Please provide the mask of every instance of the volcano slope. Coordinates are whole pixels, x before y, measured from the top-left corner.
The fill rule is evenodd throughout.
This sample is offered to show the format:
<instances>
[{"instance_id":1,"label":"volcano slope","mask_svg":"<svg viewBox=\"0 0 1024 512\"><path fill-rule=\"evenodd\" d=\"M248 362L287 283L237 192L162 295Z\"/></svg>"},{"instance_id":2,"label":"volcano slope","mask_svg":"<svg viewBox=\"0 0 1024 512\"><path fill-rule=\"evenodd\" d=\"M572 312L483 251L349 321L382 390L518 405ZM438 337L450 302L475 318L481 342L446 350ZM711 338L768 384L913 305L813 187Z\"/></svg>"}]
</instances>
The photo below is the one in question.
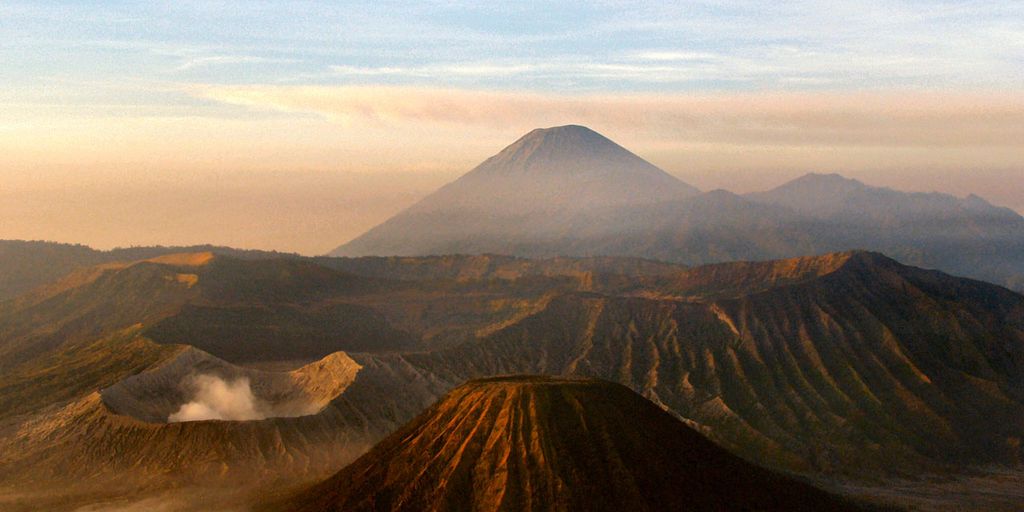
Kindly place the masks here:
<instances>
[{"instance_id":1,"label":"volcano slope","mask_svg":"<svg viewBox=\"0 0 1024 512\"><path fill-rule=\"evenodd\" d=\"M139 489L199 482L270 487L295 485L331 474L467 379L523 373L598 377L624 384L740 456L775 469L859 481L936 472L950 474L996 463L1019 471L1024 424L1024 297L997 286L905 266L876 253L852 252L768 262L719 264L694 268L618 258L530 260L492 256L243 261L213 255L193 254L94 268L0 305L0 488L38 486L46 495L80 486L119 493L118 483ZM188 398L187 378L194 372L249 379L254 395L280 411L260 419L165 422ZM312 397L303 417L283 405L294 397ZM306 378L289 375L304 366Z\"/></svg>"},{"instance_id":2,"label":"volcano slope","mask_svg":"<svg viewBox=\"0 0 1024 512\"><path fill-rule=\"evenodd\" d=\"M617 511L693 510L698 511L755 510L857 510L851 503L807 485L753 465L723 450L667 413L622 385L597 380L519 376L475 380L457 387L430 408L331 478L269 509L303 512L328 511L435 511L462 510L557 511L564 510Z\"/></svg>"},{"instance_id":3,"label":"volcano slope","mask_svg":"<svg viewBox=\"0 0 1024 512\"><path fill-rule=\"evenodd\" d=\"M424 389L457 385L466 379L513 373L592 376L620 382L691 423L734 452L772 466L802 472L858 478L962 469L973 464L1006 464L1019 467L1024 426L1024 297L1001 287L905 266L874 253L842 253L813 258L700 267L656 280L657 284L615 295L576 292L559 295L539 311L474 343L428 353L352 356L364 369L337 402L367 403L370 396L380 397L365 417L411 418L423 401L387 398L430 396Z\"/></svg>"}]
</instances>

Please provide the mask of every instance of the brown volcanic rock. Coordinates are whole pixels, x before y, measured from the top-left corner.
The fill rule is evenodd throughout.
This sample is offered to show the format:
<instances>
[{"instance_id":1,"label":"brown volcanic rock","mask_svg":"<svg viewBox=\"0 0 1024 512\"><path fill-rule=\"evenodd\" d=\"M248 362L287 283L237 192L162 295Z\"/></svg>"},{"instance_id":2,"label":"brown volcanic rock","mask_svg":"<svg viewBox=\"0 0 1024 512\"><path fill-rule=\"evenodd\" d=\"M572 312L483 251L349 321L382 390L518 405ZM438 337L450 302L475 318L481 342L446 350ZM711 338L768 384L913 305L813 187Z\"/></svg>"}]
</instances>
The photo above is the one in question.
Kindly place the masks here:
<instances>
[{"instance_id":1,"label":"brown volcanic rock","mask_svg":"<svg viewBox=\"0 0 1024 512\"><path fill-rule=\"evenodd\" d=\"M365 417L409 419L419 410L393 397L425 396L472 378L515 373L589 376L618 381L690 422L728 449L766 465L800 472L862 477L960 469L972 464L1020 464L1024 420L1024 297L996 286L901 265L878 254L856 252L776 262L727 264L692 269L637 291L684 298L657 298L572 292L555 297L540 310L475 342L430 353L352 356L365 369L341 398L351 400Z\"/></svg>"},{"instance_id":2,"label":"brown volcanic rock","mask_svg":"<svg viewBox=\"0 0 1024 512\"><path fill-rule=\"evenodd\" d=\"M995 286L904 266L877 254L855 252L771 262L737 263L690 268L623 259L558 259L534 261L492 256L335 260L346 265L329 272L308 260L247 262L218 257L201 266L177 266L158 261L98 268L16 301L0 316L0 354L25 354L37 347L37 355L21 363L0 355L0 410L0 485L20 485L24 477L47 483L47 493L73 479L93 485L130 474L153 486L185 481L225 481L235 477L268 490L266 475L281 475L281 485L292 486L333 473L467 379L525 373L598 377L626 385L735 453L771 468L856 479L963 470L974 464L1020 466L1024 420L1024 297ZM339 367L326 363L303 374L302 387L331 402L322 413L310 417L165 425L145 415L149 408L181 405L164 392L132 409L119 399L118 390L137 389L127 397L144 399L149 390L139 372L165 369L182 346L154 343L160 325L195 308L251 312L232 324L225 315L191 316L190 333L212 332L218 336L163 337L155 341L203 344L204 340L238 340L235 356L251 354L252 327L324 329L323 315L302 315L301 322L279 323L273 311L317 312L350 305L373 309L395 328L438 341L439 350L348 354L360 371L334 400ZM252 378L253 392L260 396L263 379ZM69 473L66 462L90 460ZM243 359L213 352L231 364Z\"/></svg>"},{"instance_id":3,"label":"brown volcanic rock","mask_svg":"<svg viewBox=\"0 0 1024 512\"><path fill-rule=\"evenodd\" d=\"M298 511L499 510L527 511L572 510L848 510L856 507L813 487L753 465L721 449L667 413L622 385L597 380L523 376L475 380L460 386L364 456L329 479L300 494L279 508Z\"/></svg>"}]
</instances>

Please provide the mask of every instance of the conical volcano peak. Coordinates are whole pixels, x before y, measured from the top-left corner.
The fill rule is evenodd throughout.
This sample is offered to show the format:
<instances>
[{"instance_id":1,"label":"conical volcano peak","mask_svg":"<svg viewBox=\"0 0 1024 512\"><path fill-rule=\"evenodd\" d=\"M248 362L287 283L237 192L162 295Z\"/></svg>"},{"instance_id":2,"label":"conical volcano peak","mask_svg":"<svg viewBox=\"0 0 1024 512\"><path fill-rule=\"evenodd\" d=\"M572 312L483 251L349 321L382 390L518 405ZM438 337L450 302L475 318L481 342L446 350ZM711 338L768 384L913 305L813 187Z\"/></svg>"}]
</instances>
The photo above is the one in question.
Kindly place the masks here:
<instances>
[{"instance_id":1,"label":"conical volcano peak","mask_svg":"<svg viewBox=\"0 0 1024 512\"><path fill-rule=\"evenodd\" d=\"M725 451L625 386L597 380L531 376L511 376L472 381L456 388L431 407L339 473L272 508L294 511L336 511L504 510L517 511L562 510L614 511L627 510L855 510L849 503L810 486L753 465Z\"/></svg>"},{"instance_id":2,"label":"conical volcano peak","mask_svg":"<svg viewBox=\"0 0 1024 512\"><path fill-rule=\"evenodd\" d=\"M403 212L335 251L334 255L407 254L435 254L453 252L509 252L511 247L532 245L539 241L561 238L575 231L583 218L620 208L659 204L687 199L697 195L699 191L593 130L578 124L532 130L458 179L446 185Z\"/></svg>"},{"instance_id":3,"label":"conical volcano peak","mask_svg":"<svg viewBox=\"0 0 1024 512\"><path fill-rule=\"evenodd\" d=\"M600 150L604 146L608 146L608 150L628 151L606 137L591 129L580 125L566 125L554 127L533 129L506 149L525 150L530 152L543 151L556 151L574 148L586 148Z\"/></svg>"},{"instance_id":4,"label":"conical volcano peak","mask_svg":"<svg viewBox=\"0 0 1024 512\"><path fill-rule=\"evenodd\" d=\"M566 125L555 127L534 129L476 168L476 173L492 175L527 175L534 176L557 175L588 175L603 176L630 175L635 178L669 179L679 182L668 174L594 130L580 125Z\"/></svg>"}]
</instances>

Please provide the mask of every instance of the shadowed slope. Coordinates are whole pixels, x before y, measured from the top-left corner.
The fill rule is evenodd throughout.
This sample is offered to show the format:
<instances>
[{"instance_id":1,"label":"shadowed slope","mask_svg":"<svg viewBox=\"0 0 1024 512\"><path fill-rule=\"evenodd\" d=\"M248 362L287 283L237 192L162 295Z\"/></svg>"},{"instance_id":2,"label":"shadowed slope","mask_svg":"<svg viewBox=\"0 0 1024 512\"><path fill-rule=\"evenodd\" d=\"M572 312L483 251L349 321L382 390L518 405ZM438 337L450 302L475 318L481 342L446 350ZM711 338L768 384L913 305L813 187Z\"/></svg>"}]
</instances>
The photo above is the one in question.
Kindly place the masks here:
<instances>
[{"instance_id":1,"label":"shadowed slope","mask_svg":"<svg viewBox=\"0 0 1024 512\"><path fill-rule=\"evenodd\" d=\"M407 335L388 327L381 317L365 307L333 302L335 298L366 293L384 286L379 280L364 278L320 266L306 259L242 260L203 252L165 255L131 263L103 265L75 272L63 279L0 306L0 368L23 362L35 355L82 339L93 339L114 330L142 324L148 337L160 343L187 343L229 360L314 359L341 349L371 350L400 348L409 342Z\"/></svg>"},{"instance_id":2,"label":"shadowed slope","mask_svg":"<svg viewBox=\"0 0 1024 512\"><path fill-rule=\"evenodd\" d=\"M751 465L714 445L673 417L621 385L593 380L573 380L542 377L503 377L469 382L450 392L435 405L333 477L298 496L286 509L300 511L393 511L494 510L523 511L588 510L694 510L848 510L854 507L810 486Z\"/></svg>"},{"instance_id":3,"label":"shadowed slope","mask_svg":"<svg viewBox=\"0 0 1024 512\"><path fill-rule=\"evenodd\" d=\"M407 281L430 281L453 280L460 283L478 280L512 280L537 276L558 277L567 276L591 279L595 276L608 275L624 276L630 279L646 276L661 276L675 274L687 268L681 265L646 259L612 257L531 259L519 257L488 254L478 255L455 254L451 255L420 257L370 257L348 258L318 257L313 260L327 267L362 276Z\"/></svg>"},{"instance_id":4,"label":"shadowed slope","mask_svg":"<svg viewBox=\"0 0 1024 512\"><path fill-rule=\"evenodd\" d=\"M130 262L172 254L206 252L243 259L262 259L291 257L295 255L266 251L244 250L208 245L185 247L167 247L161 246L120 248L107 251L96 250L86 246L42 241L0 240L0 302L13 298L58 279L73 271L105 263Z\"/></svg>"},{"instance_id":5,"label":"shadowed slope","mask_svg":"<svg viewBox=\"0 0 1024 512\"><path fill-rule=\"evenodd\" d=\"M206 252L171 255L127 264L106 264L74 272L63 280L6 303L0 313L0 419L69 400L110 385L174 354L178 344L190 344L230 361L313 360L342 349L385 350L403 346L410 336L390 326L379 314L367 307L327 301L376 288L377 282L328 269L308 261L286 259L251 261L215 256Z\"/></svg>"}]
</instances>

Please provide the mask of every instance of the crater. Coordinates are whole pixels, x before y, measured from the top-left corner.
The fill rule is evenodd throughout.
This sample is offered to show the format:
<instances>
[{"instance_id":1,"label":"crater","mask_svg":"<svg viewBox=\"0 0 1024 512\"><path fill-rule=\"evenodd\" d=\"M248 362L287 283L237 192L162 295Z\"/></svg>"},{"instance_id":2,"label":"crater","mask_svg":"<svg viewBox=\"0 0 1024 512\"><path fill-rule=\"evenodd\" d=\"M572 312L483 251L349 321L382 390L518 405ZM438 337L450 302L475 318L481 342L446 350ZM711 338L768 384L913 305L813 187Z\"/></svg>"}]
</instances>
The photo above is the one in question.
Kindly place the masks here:
<instances>
[{"instance_id":1,"label":"crater","mask_svg":"<svg viewBox=\"0 0 1024 512\"><path fill-rule=\"evenodd\" d=\"M128 416L149 423L171 423L189 421L218 420L241 421L281 417L295 417L317 414L350 385L361 367L344 352L335 352L319 360L291 371L267 371L235 365L193 347L186 347L179 354L157 366L100 391L102 402L112 413Z\"/></svg>"}]
</instances>

